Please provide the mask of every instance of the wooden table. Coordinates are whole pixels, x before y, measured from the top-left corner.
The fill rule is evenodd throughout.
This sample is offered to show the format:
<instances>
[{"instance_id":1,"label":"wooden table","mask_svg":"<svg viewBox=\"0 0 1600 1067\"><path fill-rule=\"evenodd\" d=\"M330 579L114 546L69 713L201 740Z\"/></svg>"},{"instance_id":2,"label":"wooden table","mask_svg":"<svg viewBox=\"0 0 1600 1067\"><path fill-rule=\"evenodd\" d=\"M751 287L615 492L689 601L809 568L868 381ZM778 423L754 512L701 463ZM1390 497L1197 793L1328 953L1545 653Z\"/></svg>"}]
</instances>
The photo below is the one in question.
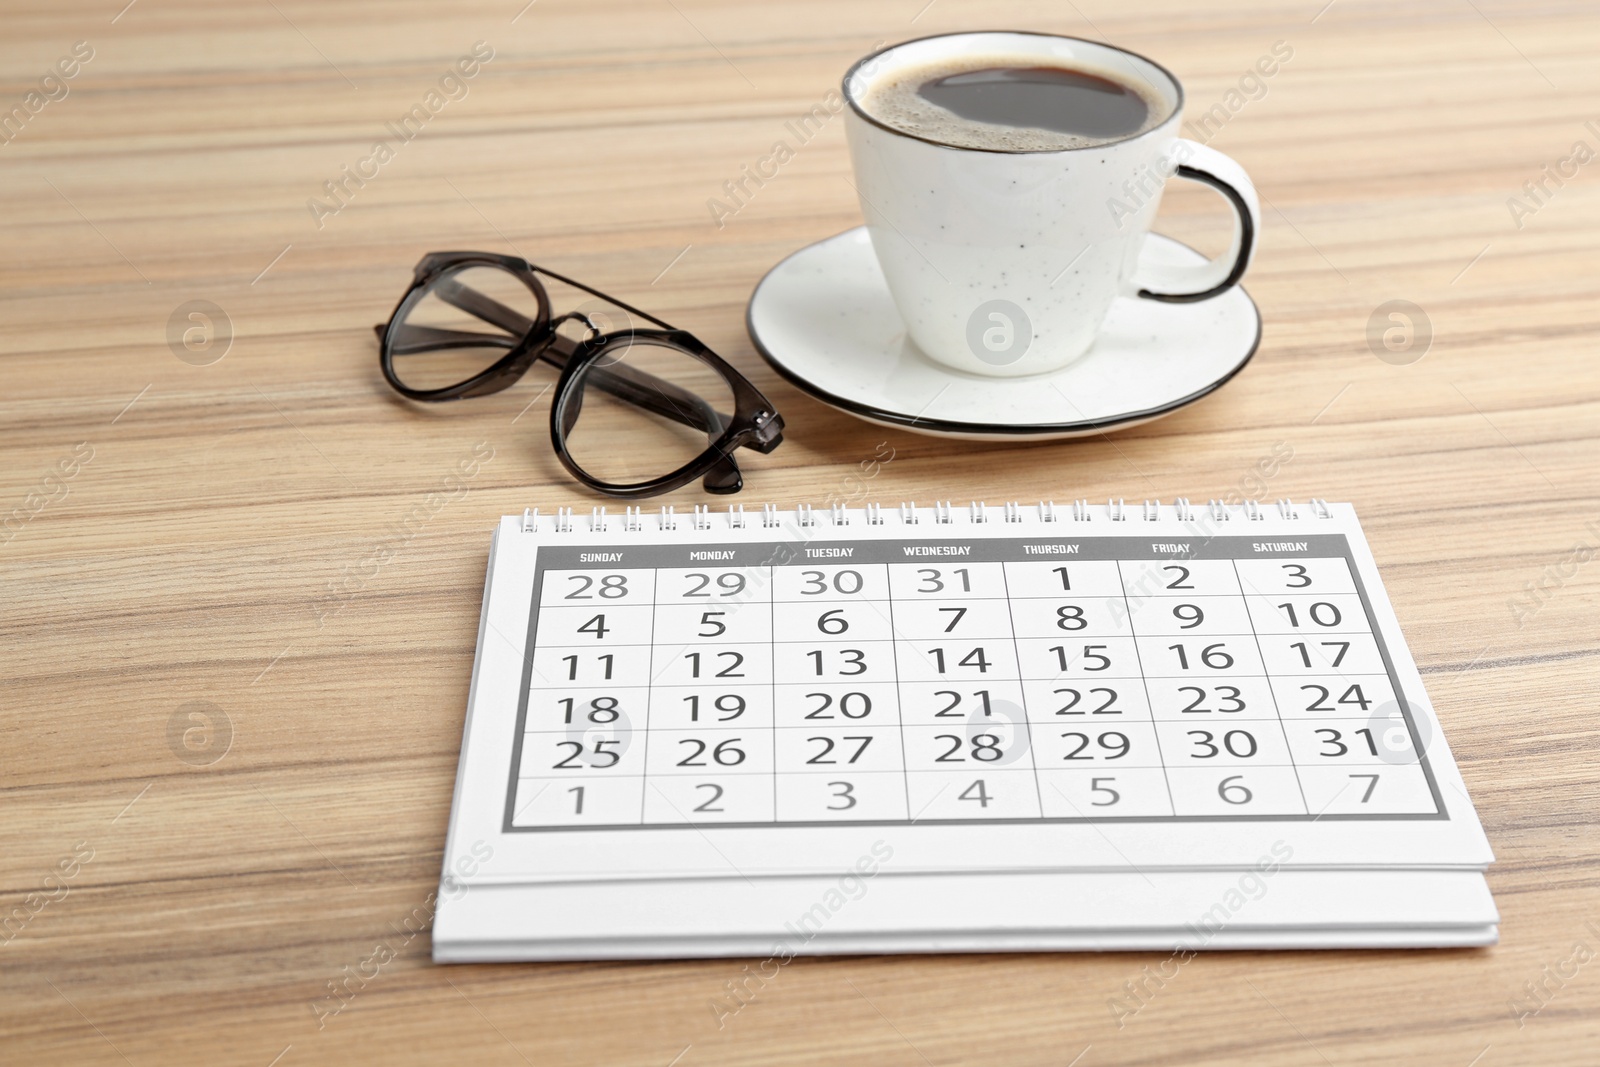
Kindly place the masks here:
<instances>
[{"instance_id":1,"label":"wooden table","mask_svg":"<svg viewBox=\"0 0 1600 1067\"><path fill-rule=\"evenodd\" d=\"M747 4L670 0L349 3L78 0L8 10L0 48L6 109L40 92L0 149L0 455L4 812L0 825L0 1046L14 1063L811 1063L1568 1064L1600 1059L1600 880L1594 699L1600 595L1600 396L1594 364L1600 164L1572 159L1575 141L1600 148L1600 30L1587 3L1468 0L1112 4L872 0ZM437 967L405 923L437 885L492 520L528 505L590 507L548 448L546 377L447 411L397 403L379 379L373 335L425 250L464 247L516 252L645 304L725 352L774 397L792 427L780 451L747 463L748 500L820 501L885 440L895 456L868 486L872 500L1321 497L1354 501L1494 848L1503 942L1485 951L1216 954L1191 961L1119 1029L1106 1003L1161 959L1137 954L798 960L719 1030L710 1007L743 962ZM1246 165L1263 193L1265 228L1249 287L1265 314L1265 343L1249 370L1213 398L1154 425L1071 444L979 446L880 430L810 401L761 364L743 330L743 303L766 267L804 244L859 223L840 120L834 118L720 228L706 203L834 88L848 62L885 40L999 25L1105 37L1160 59L1188 83L1191 116L1225 105L1211 142ZM1223 210L1205 191L1172 188L1161 227L1211 250L1223 241ZM411 142L387 132L480 40L493 51ZM427 497L474 447L493 450L464 495L435 508ZM1397 352L1368 342L1391 299L1420 307ZM313 1010L347 968L370 976L337 1016ZM1280 40L1294 53L1270 79L1227 93ZM371 170L375 140L394 149L361 187L341 167ZM376 943L399 955L371 973Z\"/></svg>"}]
</instances>

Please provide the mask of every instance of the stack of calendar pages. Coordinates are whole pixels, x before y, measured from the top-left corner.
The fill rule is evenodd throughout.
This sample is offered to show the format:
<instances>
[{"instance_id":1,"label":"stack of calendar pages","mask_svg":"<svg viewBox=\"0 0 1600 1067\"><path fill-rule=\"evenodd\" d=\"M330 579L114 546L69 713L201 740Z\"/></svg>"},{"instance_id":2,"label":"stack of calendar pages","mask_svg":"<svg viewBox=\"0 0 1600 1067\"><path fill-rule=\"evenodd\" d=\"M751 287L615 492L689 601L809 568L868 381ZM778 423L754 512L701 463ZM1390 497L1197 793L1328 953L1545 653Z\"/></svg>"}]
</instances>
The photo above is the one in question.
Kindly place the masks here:
<instances>
[{"instance_id":1,"label":"stack of calendar pages","mask_svg":"<svg viewBox=\"0 0 1600 1067\"><path fill-rule=\"evenodd\" d=\"M438 961L529 960L900 952L1453 946L1494 943L1499 919L1483 873L1493 857L1350 506L1325 503L1194 507L1178 504L964 505L728 510L527 513L502 519L493 541L433 936Z\"/></svg>"}]
</instances>

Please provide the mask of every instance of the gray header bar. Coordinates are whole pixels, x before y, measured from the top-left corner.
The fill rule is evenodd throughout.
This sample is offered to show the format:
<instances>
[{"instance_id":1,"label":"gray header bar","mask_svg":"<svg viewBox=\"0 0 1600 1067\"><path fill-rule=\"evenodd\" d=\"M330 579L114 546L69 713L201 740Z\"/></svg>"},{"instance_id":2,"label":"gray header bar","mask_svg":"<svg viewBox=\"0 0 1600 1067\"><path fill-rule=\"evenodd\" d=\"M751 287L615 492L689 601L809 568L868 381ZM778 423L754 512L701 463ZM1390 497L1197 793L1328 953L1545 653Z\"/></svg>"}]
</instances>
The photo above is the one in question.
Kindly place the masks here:
<instances>
[{"instance_id":1,"label":"gray header bar","mask_svg":"<svg viewBox=\"0 0 1600 1067\"><path fill-rule=\"evenodd\" d=\"M866 564L916 564L968 562L1010 562L1092 560L1158 560L1333 557L1349 558L1349 547L1343 534L1321 534L1289 537L1222 536L1166 540L1142 536L992 538L944 537L847 540L779 541L757 543L643 544L626 542L602 545L540 545L540 565L550 569L651 568L737 568Z\"/></svg>"}]
</instances>

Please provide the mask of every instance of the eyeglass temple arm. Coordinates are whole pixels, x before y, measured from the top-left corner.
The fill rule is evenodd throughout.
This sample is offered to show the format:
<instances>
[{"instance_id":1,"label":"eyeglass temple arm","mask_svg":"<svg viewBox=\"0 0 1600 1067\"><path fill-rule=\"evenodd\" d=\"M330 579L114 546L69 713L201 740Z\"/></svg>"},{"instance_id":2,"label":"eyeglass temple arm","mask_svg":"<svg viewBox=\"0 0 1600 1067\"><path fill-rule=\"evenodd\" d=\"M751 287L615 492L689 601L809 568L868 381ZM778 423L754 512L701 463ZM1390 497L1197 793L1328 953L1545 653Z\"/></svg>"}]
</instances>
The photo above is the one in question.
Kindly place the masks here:
<instances>
[{"instance_id":1,"label":"eyeglass temple arm","mask_svg":"<svg viewBox=\"0 0 1600 1067\"><path fill-rule=\"evenodd\" d=\"M392 356L405 356L435 351L464 348L496 348L509 350L518 343L518 339L505 335L495 335L430 327L406 325L404 329L404 340L391 342L390 349ZM385 327L379 326L377 330L381 339Z\"/></svg>"},{"instance_id":2,"label":"eyeglass temple arm","mask_svg":"<svg viewBox=\"0 0 1600 1067\"><path fill-rule=\"evenodd\" d=\"M534 330L535 322L514 309L471 287L462 284L453 277L441 278L435 285L434 292L448 303L512 334L521 339Z\"/></svg>"}]
</instances>

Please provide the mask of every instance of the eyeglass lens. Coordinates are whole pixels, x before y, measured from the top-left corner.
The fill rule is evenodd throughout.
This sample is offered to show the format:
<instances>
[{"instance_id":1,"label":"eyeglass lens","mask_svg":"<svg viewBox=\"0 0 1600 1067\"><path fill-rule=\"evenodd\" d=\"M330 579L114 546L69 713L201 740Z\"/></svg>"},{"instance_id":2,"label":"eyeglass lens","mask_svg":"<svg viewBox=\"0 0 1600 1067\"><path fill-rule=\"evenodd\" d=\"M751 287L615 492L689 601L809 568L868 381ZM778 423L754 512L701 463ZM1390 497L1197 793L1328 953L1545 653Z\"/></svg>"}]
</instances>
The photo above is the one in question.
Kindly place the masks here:
<instances>
[{"instance_id":1,"label":"eyeglass lens","mask_svg":"<svg viewBox=\"0 0 1600 1067\"><path fill-rule=\"evenodd\" d=\"M434 390L449 387L470 379L506 355L531 329L539 314L539 299L519 275L497 267L467 265L448 269L411 297L390 335L391 366L402 385L417 390Z\"/></svg>"},{"instance_id":2,"label":"eyeglass lens","mask_svg":"<svg viewBox=\"0 0 1600 1067\"><path fill-rule=\"evenodd\" d=\"M717 370L681 348L635 335L624 335L576 373L561 429L570 459L593 480L618 485L637 485L665 476L700 458L725 431L736 403L731 385Z\"/></svg>"}]
</instances>

